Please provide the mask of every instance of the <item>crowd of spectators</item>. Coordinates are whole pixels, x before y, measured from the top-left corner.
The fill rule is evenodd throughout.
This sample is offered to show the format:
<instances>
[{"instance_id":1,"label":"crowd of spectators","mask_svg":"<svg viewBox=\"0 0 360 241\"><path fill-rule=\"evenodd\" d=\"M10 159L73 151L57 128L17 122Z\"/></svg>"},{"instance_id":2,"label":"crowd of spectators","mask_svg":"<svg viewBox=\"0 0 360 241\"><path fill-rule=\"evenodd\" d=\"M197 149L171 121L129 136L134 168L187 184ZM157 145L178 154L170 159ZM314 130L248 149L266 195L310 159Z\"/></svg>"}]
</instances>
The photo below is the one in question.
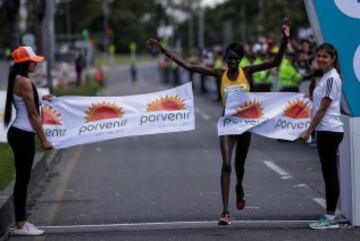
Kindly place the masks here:
<instances>
[{"instance_id":1,"label":"crowd of spectators","mask_svg":"<svg viewBox=\"0 0 360 241\"><path fill-rule=\"evenodd\" d=\"M305 38L294 38L290 41L285 55L283 58L279 68L275 68L269 71L265 71L256 73L252 76L254 85L254 91L261 92L275 91L298 92L300 91L310 95L315 85L316 78L319 74L317 71L317 64L315 60L315 54L316 42L312 35ZM245 55L240 64L243 67L254 64L259 64L271 58L275 55L279 48L276 41L269 37L261 37L244 44ZM159 69L162 82L177 84L189 81L196 81L195 85L199 93L205 93L209 92L206 82L209 80L204 76L197 76L191 73L187 75L181 74L180 68L164 56L159 61ZM200 64L211 67L218 68L223 67L223 46L218 45L204 50L192 50L188 52L181 53L177 52L187 59L189 63Z\"/></svg>"}]
</instances>

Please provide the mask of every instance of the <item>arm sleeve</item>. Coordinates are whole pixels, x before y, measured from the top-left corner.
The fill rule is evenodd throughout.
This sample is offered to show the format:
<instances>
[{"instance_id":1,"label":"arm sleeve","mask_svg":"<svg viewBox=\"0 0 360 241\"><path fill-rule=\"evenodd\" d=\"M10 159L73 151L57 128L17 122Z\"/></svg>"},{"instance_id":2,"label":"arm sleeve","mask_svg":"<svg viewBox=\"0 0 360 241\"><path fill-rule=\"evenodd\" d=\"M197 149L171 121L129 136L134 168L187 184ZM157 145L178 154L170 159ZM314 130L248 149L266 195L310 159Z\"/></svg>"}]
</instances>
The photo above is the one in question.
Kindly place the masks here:
<instances>
[{"instance_id":1,"label":"arm sleeve","mask_svg":"<svg viewBox=\"0 0 360 241\"><path fill-rule=\"evenodd\" d=\"M323 97L327 97L333 100L338 99L341 94L341 81L337 79L333 78L329 78L326 83L325 94L326 95Z\"/></svg>"}]
</instances>

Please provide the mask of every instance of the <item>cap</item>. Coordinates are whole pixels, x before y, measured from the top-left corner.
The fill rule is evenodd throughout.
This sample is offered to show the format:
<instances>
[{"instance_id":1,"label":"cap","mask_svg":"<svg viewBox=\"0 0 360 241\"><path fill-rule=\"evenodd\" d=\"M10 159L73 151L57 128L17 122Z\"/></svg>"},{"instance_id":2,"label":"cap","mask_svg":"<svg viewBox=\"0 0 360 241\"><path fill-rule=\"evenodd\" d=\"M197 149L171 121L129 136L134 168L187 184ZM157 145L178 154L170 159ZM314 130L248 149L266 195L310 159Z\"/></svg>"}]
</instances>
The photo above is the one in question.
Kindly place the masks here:
<instances>
[{"instance_id":1,"label":"cap","mask_svg":"<svg viewBox=\"0 0 360 241\"><path fill-rule=\"evenodd\" d=\"M39 62L43 61L45 57L36 55L32 48L33 47L25 46L23 47L19 47L12 52L12 57L15 63L19 63L28 61Z\"/></svg>"}]
</instances>

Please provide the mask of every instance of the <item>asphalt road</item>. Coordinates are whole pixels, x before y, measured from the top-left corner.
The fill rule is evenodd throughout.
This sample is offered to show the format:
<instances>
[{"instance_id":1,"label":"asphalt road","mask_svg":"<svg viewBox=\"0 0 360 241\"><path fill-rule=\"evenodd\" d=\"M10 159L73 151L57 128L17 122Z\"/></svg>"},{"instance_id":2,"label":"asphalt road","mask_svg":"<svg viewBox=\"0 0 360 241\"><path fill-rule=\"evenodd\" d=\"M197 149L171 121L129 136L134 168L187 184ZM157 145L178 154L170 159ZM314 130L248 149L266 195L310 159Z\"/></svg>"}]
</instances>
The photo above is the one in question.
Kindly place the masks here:
<instances>
[{"instance_id":1,"label":"asphalt road","mask_svg":"<svg viewBox=\"0 0 360 241\"><path fill-rule=\"evenodd\" d=\"M30 206L30 220L46 229L47 234L37 238L13 237L9 240L156 240L301 240L360 240L360 230L355 228L344 228L332 231L316 231L308 229L308 224L324 212L323 185L316 149L302 142L281 142L252 135L252 142L247 161L244 186L247 203L246 209L240 212L235 209L234 178L232 182L230 205L230 211L235 221L227 227L219 227L216 223L221 211L220 177L221 159L218 143L216 124L217 119L221 113L221 106L216 102L213 93L202 97L198 93L199 80L195 80L196 131L188 132L133 137L69 148L61 153L61 157L37 189ZM139 80L134 83L130 81L128 68L123 66L114 67L109 70L109 77L102 95L127 95L164 90L172 86L160 83L155 63L139 65ZM207 82L209 89L214 90L213 80Z\"/></svg>"}]
</instances>

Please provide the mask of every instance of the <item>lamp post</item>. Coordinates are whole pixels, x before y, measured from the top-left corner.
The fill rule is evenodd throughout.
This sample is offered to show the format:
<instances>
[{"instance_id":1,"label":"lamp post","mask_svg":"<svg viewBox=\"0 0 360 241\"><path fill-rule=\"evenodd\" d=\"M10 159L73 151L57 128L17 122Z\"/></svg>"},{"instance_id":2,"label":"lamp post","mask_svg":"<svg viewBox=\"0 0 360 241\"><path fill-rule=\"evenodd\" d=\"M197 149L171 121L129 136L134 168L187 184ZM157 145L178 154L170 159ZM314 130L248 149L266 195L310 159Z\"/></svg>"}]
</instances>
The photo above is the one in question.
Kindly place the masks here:
<instances>
[{"instance_id":1,"label":"lamp post","mask_svg":"<svg viewBox=\"0 0 360 241\"><path fill-rule=\"evenodd\" d=\"M54 0L46 0L45 13L45 17L43 22L44 36L43 34L44 42L46 47L44 48L47 61L47 70L46 68L47 76L47 80L48 86L50 93L52 93L53 87L53 81L51 71L53 66L54 60L55 37L54 36L55 32L54 27Z\"/></svg>"}]
</instances>

